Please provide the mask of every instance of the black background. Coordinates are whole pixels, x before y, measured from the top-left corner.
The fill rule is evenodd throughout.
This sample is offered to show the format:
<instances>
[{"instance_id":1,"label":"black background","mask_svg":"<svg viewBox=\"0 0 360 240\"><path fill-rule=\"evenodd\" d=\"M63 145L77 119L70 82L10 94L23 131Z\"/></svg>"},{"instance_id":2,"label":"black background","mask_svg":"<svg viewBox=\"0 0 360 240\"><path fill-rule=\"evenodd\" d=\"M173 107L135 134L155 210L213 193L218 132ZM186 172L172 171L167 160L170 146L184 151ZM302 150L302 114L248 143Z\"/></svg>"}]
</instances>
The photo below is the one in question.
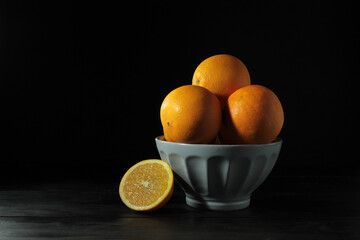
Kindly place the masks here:
<instances>
[{"instance_id":1,"label":"black background","mask_svg":"<svg viewBox=\"0 0 360 240\"><path fill-rule=\"evenodd\" d=\"M2 1L0 7L0 47L1 137L4 141L1 145L0 165L3 172L15 177L56 176L67 177L91 173L101 177L112 175L121 177L127 168L139 161L149 158L159 158L154 141L155 137L162 134L159 111L162 100L174 88L191 83L192 75L197 65L206 58L214 54L225 53L237 56L247 65L252 79L252 83L267 86L277 94L283 105L285 113L285 122L280 137L284 139L283 146L278 162L272 174L283 175L355 175L359 173L358 157L354 153L358 135L355 130L359 108L355 102L358 98L359 62L359 35L355 3L343 1L306 2L302 1L218 1L184 4L180 1L127 3L118 1L111 2L45 1Z\"/></svg>"}]
</instances>

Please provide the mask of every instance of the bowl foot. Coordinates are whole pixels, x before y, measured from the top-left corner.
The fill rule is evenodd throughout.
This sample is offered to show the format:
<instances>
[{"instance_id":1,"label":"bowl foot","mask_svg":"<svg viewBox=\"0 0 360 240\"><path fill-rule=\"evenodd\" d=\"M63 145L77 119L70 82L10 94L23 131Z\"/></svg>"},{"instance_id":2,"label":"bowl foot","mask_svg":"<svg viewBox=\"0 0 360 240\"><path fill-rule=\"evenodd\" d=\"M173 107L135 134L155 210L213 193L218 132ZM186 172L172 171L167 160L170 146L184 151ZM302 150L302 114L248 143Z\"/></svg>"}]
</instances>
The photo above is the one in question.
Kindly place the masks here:
<instances>
[{"instance_id":1,"label":"bowl foot","mask_svg":"<svg viewBox=\"0 0 360 240\"><path fill-rule=\"evenodd\" d=\"M195 199L190 197L186 196L186 202L188 206L195 208L202 209L206 209L218 211L230 211L243 209L248 207L250 203L250 198L238 201L225 202L217 201L211 201Z\"/></svg>"}]
</instances>

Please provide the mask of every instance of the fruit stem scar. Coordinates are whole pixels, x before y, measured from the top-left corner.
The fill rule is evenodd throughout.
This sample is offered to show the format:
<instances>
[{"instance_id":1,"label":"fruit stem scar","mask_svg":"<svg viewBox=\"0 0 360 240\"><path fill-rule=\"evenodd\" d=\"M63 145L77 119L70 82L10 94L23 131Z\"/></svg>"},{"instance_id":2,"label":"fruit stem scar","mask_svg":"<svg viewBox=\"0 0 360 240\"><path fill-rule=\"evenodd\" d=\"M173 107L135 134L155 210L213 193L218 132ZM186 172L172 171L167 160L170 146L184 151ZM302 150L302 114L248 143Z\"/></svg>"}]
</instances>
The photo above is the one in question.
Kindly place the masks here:
<instances>
[{"instance_id":1,"label":"fruit stem scar","mask_svg":"<svg viewBox=\"0 0 360 240\"><path fill-rule=\"evenodd\" d=\"M167 126L170 127L170 122L167 122Z\"/></svg>"}]
</instances>

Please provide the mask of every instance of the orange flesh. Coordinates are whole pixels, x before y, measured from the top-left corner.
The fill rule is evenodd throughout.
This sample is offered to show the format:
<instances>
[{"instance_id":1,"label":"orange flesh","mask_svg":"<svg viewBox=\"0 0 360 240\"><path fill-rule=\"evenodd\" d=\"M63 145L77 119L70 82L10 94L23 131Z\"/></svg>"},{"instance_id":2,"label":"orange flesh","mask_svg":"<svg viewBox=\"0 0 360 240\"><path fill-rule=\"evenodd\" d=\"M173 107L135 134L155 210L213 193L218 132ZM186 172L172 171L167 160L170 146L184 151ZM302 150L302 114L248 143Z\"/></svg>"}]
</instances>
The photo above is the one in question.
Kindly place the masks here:
<instances>
[{"instance_id":1,"label":"orange flesh","mask_svg":"<svg viewBox=\"0 0 360 240\"><path fill-rule=\"evenodd\" d=\"M146 206L150 205L159 199L165 192L168 187L169 175L162 165L157 163L150 163L142 165L135 168L126 178L123 191L126 199L133 205L138 206Z\"/></svg>"}]
</instances>

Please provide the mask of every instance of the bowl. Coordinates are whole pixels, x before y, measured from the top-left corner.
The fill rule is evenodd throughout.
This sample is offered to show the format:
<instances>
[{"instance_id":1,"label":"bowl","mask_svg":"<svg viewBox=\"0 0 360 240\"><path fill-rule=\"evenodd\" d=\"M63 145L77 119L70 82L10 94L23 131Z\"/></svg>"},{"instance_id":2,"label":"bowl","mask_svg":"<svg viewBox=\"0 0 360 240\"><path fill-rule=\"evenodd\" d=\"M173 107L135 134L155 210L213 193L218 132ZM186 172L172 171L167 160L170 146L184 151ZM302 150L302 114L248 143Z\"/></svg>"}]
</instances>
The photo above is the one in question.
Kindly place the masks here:
<instances>
[{"instance_id":1,"label":"bowl","mask_svg":"<svg viewBox=\"0 0 360 240\"><path fill-rule=\"evenodd\" d=\"M155 138L156 145L161 159L169 164L173 171L176 180L185 193L187 205L196 208L200 208L223 211L236 210L242 209L249 206L252 192L262 184L273 168L277 160L281 147L283 141L279 138L272 143L264 144L224 145L218 144L191 144L171 142L165 141L163 136Z\"/></svg>"}]
</instances>

